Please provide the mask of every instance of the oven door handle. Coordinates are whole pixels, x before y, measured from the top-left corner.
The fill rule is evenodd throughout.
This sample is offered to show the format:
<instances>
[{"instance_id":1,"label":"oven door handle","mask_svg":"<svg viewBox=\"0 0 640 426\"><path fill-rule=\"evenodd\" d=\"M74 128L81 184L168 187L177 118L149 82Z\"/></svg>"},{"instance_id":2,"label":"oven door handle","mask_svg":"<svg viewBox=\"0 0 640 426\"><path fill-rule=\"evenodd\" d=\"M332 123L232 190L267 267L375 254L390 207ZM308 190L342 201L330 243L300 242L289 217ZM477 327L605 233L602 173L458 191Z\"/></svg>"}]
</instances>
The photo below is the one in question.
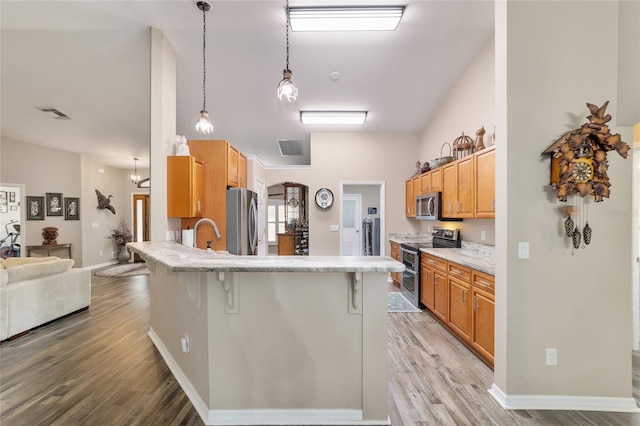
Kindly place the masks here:
<instances>
[{"instance_id":1,"label":"oven door handle","mask_svg":"<svg viewBox=\"0 0 640 426\"><path fill-rule=\"evenodd\" d=\"M409 275L415 276L419 273L418 272L414 270L407 268L402 272L404 273L411 274Z\"/></svg>"}]
</instances>

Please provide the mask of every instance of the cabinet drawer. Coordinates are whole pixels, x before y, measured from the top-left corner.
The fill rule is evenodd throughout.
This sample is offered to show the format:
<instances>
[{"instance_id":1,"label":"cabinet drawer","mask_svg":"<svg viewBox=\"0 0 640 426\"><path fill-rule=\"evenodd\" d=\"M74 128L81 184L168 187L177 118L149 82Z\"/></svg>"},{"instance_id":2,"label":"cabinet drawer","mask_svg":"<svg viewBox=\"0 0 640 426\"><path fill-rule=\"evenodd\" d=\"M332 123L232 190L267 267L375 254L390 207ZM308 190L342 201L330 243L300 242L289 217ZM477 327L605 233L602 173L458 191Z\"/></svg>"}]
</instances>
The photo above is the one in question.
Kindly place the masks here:
<instances>
[{"instance_id":1,"label":"cabinet drawer","mask_svg":"<svg viewBox=\"0 0 640 426\"><path fill-rule=\"evenodd\" d=\"M447 261L437 257L422 253L422 265L428 267L440 270L446 273L447 269Z\"/></svg>"},{"instance_id":2,"label":"cabinet drawer","mask_svg":"<svg viewBox=\"0 0 640 426\"><path fill-rule=\"evenodd\" d=\"M495 277L475 270L473 272L472 285L478 288L494 293L495 287Z\"/></svg>"},{"instance_id":3,"label":"cabinet drawer","mask_svg":"<svg viewBox=\"0 0 640 426\"><path fill-rule=\"evenodd\" d=\"M467 283L471 283L471 270L468 268L454 263L448 262L448 274L453 277L457 278L457 279Z\"/></svg>"}]
</instances>

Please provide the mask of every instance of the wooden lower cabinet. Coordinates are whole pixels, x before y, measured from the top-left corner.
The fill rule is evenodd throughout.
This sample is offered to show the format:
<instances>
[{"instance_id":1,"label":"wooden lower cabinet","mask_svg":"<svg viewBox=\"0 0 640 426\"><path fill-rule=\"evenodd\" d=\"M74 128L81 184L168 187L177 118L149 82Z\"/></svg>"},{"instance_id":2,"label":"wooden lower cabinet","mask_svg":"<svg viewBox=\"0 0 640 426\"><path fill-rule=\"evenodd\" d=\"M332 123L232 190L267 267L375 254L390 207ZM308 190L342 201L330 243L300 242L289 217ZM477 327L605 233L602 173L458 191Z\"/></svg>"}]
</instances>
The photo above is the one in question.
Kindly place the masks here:
<instances>
[{"instance_id":1,"label":"wooden lower cabinet","mask_svg":"<svg viewBox=\"0 0 640 426\"><path fill-rule=\"evenodd\" d=\"M448 323L452 330L461 338L465 341L470 341L471 333L471 285L454 278L448 277L449 303L449 316Z\"/></svg>"},{"instance_id":2,"label":"wooden lower cabinet","mask_svg":"<svg viewBox=\"0 0 640 426\"><path fill-rule=\"evenodd\" d=\"M399 262L402 262L400 248L400 244L395 242L390 242L390 257ZM396 286L400 287L401 280L401 276L402 272L393 272L390 274L393 281Z\"/></svg>"},{"instance_id":3,"label":"wooden lower cabinet","mask_svg":"<svg viewBox=\"0 0 640 426\"><path fill-rule=\"evenodd\" d=\"M492 368L494 361L494 281L494 277L458 264L427 254L423 252L421 270L421 301L430 312L449 330Z\"/></svg>"}]
</instances>

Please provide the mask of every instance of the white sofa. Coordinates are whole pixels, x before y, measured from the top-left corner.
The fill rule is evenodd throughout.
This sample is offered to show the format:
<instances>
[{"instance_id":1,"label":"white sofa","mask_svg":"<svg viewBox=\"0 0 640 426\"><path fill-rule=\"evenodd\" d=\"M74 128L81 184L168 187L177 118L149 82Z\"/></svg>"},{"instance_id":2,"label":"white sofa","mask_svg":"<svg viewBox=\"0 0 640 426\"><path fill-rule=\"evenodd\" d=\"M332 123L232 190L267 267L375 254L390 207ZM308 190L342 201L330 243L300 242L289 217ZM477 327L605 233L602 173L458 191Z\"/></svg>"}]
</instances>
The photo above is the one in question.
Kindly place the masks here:
<instances>
[{"instance_id":1,"label":"white sofa","mask_svg":"<svg viewBox=\"0 0 640 426\"><path fill-rule=\"evenodd\" d=\"M82 269L72 269L74 261L70 259L61 259L53 256L42 258L11 258L0 261L0 341L10 338L43 324L90 306L91 298L91 271Z\"/></svg>"}]
</instances>

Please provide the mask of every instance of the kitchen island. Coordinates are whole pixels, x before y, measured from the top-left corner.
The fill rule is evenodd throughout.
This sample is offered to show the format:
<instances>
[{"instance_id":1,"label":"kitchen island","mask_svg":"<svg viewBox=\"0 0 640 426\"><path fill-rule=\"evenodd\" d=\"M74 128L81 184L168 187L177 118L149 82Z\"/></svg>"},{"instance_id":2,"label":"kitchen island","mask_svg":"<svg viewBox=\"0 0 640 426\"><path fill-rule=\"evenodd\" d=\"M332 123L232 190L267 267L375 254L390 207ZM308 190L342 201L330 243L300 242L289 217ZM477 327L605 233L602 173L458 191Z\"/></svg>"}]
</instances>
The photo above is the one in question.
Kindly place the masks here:
<instances>
[{"instance_id":1,"label":"kitchen island","mask_svg":"<svg viewBox=\"0 0 640 426\"><path fill-rule=\"evenodd\" d=\"M389 424L387 405L387 277L389 272L403 271L404 266L388 257L292 256L236 256L202 250L166 242L128 243L129 248L145 260L150 270L150 337L183 389L206 424Z\"/></svg>"}]
</instances>

